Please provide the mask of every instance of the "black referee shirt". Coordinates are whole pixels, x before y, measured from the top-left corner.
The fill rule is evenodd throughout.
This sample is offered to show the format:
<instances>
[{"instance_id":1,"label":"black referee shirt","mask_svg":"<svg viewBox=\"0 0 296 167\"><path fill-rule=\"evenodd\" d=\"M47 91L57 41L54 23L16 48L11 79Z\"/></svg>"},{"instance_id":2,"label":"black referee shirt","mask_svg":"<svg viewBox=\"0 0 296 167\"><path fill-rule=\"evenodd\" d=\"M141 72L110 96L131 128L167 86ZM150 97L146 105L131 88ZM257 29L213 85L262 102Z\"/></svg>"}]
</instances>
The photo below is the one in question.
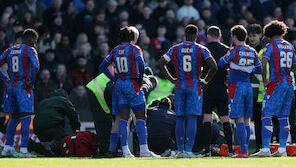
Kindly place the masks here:
<instances>
[{"instance_id":1,"label":"black referee shirt","mask_svg":"<svg viewBox=\"0 0 296 167\"><path fill-rule=\"evenodd\" d=\"M207 44L206 45L206 46L210 51L218 66L219 59L225 55L229 49L229 47L224 44L220 42L211 42ZM226 82L227 68L222 69L220 68L219 67L214 77L213 78L207 85L219 84L223 84ZM204 77L206 75L208 71L208 67L206 63L203 64L205 64L203 72Z\"/></svg>"}]
</instances>

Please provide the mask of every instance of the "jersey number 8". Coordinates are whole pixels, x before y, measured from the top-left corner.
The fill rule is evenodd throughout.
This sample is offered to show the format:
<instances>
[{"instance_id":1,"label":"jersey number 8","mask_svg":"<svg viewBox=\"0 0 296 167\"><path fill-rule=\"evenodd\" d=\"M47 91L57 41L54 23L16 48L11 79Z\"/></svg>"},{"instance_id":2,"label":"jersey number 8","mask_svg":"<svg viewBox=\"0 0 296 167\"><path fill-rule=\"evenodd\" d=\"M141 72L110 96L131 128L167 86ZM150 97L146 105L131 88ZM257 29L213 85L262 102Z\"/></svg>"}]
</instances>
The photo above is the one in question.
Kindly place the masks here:
<instances>
[{"instance_id":1,"label":"jersey number 8","mask_svg":"<svg viewBox=\"0 0 296 167\"><path fill-rule=\"evenodd\" d=\"M127 58L125 57L117 57L116 60L119 74L120 73L124 73L128 72Z\"/></svg>"},{"instance_id":2,"label":"jersey number 8","mask_svg":"<svg viewBox=\"0 0 296 167\"><path fill-rule=\"evenodd\" d=\"M191 72L192 68L191 61L191 56L186 55L184 56L183 57L183 71L186 72Z\"/></svg>"},{"instance_id":3,"label":"jersey number 8","mask_svg":"<svg viewBox=\"0 0 296 167\"><path fill-rule=\"evenodd\" d=\"M14 72L18 72L19 70L19 60L17 56L13 56L12 59L12 71Z\"/></svg>"},{"instance_id":4,"label":"jersey number 8","mask_svg":"<svg viewBox=\"0 0 296 167\"><path fill-rule=\"evenodd\" d=\"M293 54L292 52L287 52L281 51L280 54L280 67L284 67L291 68L292 64L292 60Z\"/></svg>"}]
</instances>

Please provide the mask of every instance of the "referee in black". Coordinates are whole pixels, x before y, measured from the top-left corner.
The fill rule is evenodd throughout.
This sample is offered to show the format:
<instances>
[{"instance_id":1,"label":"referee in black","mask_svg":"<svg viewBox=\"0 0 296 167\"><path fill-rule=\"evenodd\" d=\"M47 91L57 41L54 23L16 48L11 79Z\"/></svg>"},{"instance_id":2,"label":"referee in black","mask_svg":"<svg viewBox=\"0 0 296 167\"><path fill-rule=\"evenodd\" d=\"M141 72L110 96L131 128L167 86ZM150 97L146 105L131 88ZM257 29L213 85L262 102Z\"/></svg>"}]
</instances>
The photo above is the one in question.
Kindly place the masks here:
<instances>
[{"instance_id":1,"label":"referee in black","mask_svg":"<svg viewBox=\"0 0 296 167\"><path fill-rule=\"evenodd\" d=\"M203 87L203 111L204 135L205 148L203 156L211 156L210 150L209 148L211 143L212 123L212 112L214 111L214 107L216 107L218 111L217 115L218 114L223 125L225 137L228 145L229 151L229 156L232 156L234 153L232 145L233 141L232 140L232 132L231 125L229 121L228 102L228 98L226 82L226 77L227 73L226 69L221 69L219 68L214 77L208 84ZM226 54L229 49L229 47L224 44L220 42L221 36L221 30L216 26L210 26L207 31L207 42L206 46L210 51L212 55L216 62L222 57ZM204 68L203 74L207 74L208 68L206 65Z\"/></svg>"}]
</instances>

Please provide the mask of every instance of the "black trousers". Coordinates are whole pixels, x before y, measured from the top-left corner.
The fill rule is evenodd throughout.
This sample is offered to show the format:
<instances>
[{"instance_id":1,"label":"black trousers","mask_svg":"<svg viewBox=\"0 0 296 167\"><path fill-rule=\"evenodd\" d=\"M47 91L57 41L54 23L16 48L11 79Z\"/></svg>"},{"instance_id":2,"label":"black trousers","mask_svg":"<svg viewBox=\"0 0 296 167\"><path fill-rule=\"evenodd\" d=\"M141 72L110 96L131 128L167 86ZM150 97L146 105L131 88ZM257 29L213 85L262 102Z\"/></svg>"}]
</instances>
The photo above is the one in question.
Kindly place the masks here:
<instances>
[{"instance_id":1,"label":"black trousers","mask_svg":"<svg viewBox=\"0 0 296 167\"><path fill-rule=\"evenodd\" d=\"M58 125L51 128L45 129L34 130L34 132L37 136L41 142L49 142L50 144L51 151L53 152L55 156L60 156L62 152L61 147L61 143L63 138L67 136L66 132L65 131L63 126L62 125Z\"/></svg>"},{"instance_id":2,"label":"black trousers","mask_svg":"<svg viewBox=\"0 0 296 167\"><path fill-rule=\"evenodd\" d=\"M253 119L255 127L255 132L256 144L256 148L258 152L262 147L262 133L261 135L262 129L262 123L261 119L262 111L262 102L257 102L257 99L253 99Z\"/></svg>"},{"instance_id":3,"label":"black trousers","mask_svg":"<svg viewBox=\"0 0 296 167\"><path fill-rule=\"evenodd\" d=\"M112 126L112 116L111 114L107 114L100 105L95 95L91 90L87 89L87 93L88 99L90 106L92 114L95 127L97 136L97 141L99 148L99 153L102 154L106 153L108 152L110 133Z\"/></svg>"}]
</instances>

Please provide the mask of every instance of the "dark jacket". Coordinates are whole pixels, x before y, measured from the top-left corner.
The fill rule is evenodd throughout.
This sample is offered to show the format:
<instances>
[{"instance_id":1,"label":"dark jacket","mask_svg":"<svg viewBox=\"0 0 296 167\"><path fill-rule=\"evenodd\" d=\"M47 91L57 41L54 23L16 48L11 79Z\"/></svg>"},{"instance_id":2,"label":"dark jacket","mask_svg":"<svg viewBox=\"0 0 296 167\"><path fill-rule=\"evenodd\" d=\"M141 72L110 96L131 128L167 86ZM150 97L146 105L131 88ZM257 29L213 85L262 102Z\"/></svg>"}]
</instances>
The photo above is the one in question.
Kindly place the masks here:
<instances>
[{"instance_id":1,"label":"dark jacket","mask_svg":"<svg viewBox=\"0 0 296 167\"><path fill-rule=\"evenodd\" d=\"M49 93L58 88L56 84L49 80L48 84L41 81L37 82L35 86L34 97L35 95L35 104L38 105L38 103L47 97L48 97Z\"/></svg>"},{"instance_id":2,"label":"dark jacket","mask_svg":"<svg viewBox=\"0 0 296 167\"><path fill-rule=\"evenodd\" d=\"M34 132L42 131L44 129L56 127L64 127L65 125L65 117L66 115L69 119L70 123L74 132L80 129L80 123L78 114L77 114L73 105L69 99L68 99L66 94L64 90L55 90L49 94L49 96L38 104L37 109L35 114L34 125Z\"/></svg>"}]
</instances>

